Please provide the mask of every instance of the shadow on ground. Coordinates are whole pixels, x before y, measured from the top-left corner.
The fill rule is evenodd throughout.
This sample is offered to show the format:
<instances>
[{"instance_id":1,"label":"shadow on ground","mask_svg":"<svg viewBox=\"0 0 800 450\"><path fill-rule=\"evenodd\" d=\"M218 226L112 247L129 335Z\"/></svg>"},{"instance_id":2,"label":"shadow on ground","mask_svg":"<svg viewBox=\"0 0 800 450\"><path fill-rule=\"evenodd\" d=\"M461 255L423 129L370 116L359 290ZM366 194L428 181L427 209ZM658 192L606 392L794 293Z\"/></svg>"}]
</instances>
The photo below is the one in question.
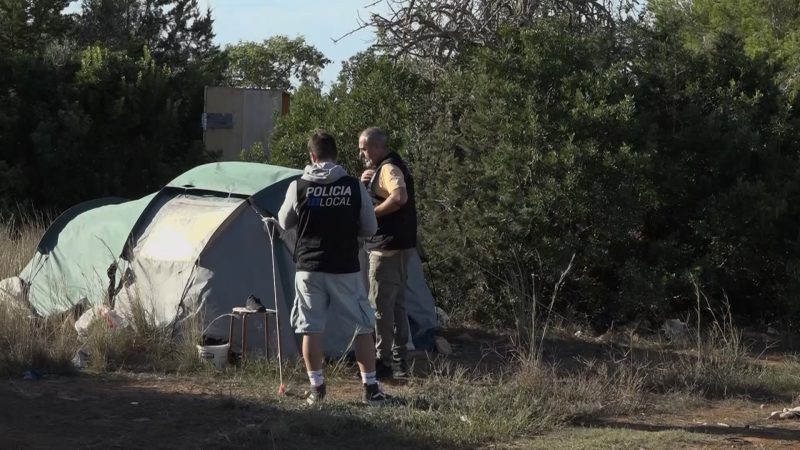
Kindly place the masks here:
<instances>
[{"instance_id":1,"label":"shadow on ground","mask_svg":"<svg viewBox=\"0 0 800 450\"><path fill-rule=\"evenodd\" d=\"M346 409L362 407L355 406L328 411L324 408L306 407L300 400L268 398L264 402L239 400L225 394L223 385L214 389L196 384L190 380L154 380L143 383L121 377L116 378L82 376L28 381L4 381L0 386L0 448L233 448L367 448L378 442L382 448L433 448L432 442L402 434L390 423L370 422ZM455 447L445 442L436 444L437 448Z\"/></svg>"}]
</instances>

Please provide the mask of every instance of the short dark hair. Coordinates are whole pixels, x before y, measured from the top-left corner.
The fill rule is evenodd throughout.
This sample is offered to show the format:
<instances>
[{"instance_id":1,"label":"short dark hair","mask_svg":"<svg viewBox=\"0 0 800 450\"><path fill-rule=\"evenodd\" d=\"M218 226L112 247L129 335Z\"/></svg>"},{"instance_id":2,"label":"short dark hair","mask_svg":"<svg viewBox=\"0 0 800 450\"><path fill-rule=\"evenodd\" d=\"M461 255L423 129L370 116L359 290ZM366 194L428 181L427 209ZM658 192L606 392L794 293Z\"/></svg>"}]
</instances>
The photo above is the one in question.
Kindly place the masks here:
<instances>
[{"instance_id":1,"label":"short dark hair","mask_svg":"<svg viewBox=\"0 0 800 450\"><path fill-rule=\"evenodd\" d=\"M335 141L332 135L325 131L321 130L318 130L313 133L308 142L308 150L318 159L325 161L334 161L337 157L337 149Z\"/></svg>"}]
</instances>

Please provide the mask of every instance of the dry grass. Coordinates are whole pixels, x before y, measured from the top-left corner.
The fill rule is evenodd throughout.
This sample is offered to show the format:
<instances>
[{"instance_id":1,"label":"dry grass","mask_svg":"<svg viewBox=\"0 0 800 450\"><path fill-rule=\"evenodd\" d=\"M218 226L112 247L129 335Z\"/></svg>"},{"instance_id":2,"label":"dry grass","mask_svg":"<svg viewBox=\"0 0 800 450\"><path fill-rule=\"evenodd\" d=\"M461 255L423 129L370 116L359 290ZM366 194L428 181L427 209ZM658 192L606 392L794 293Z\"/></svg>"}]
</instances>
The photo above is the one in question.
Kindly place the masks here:
<instances>
[{"instance_id":1,"label":"dry grass","mask_svg":"<svg viewBox=\"0 0 800 450\"><path fill-rule=\"evenodd\" d=\"M34 319L24 316L17 310L0 307L0 375L16 377L26 370L35 370L40 372L63 373L72 373L71 360L78 345L77 337L70 321L58 318L44 319Z\"/></svg>"},{"instance_id":2,"label":"dry grass","mask_svg":"<svg viewBox=\"0 0 800 450\"><path fill-rule=\"evenodd\" d=\"M119 329L111 329L102 321L93 322L82 348L90 355L88 369L94 372L125 371L168 373L192 373L201 367L195 346L200 340L200 319L196 317L184 323L179 333L174 336L172 328L159 327L138 301L133 303L132 312L125 318L130 326Z\"/></svg>"},{"instance_id":3,"label":"dry grass","mask_svg":"<svg viewBox=\"0 0 800 450\"><path fill-rule=\"evenodd\" d=\"M44 220L34 218L30 219L16 219L0 220L0 256L0 279L18 275L32 257L39 241L46 228Z\"/></svg>"},{"instance_id":4,"label":"dry grass","mask_svg":"<svg viewBox=\"0 0 800 450\"><path fill-rule=\"evenodd\" d=\"M635 412L645 404L641 373L626 366L612 368L606 365L603 371L585 371L572 375L561 375L552 367L526 362L508 365L508 371L498 377L472 376L464 369L440 368L430 377L422 381L410 401L412 407L425 410L430 414L416 417L421 421L409 423L418 433L431 433L428 423L432 415L436 420L435 437L447 437L449 442L464 445L537 434L580 417L610 416Z\"/></svg>"},{"instance_id":5,"label":"dry grass","mask_svg":"<svg viewBox=\"0 0 800 450\"><path fill-rule=\"evenodd\" d=\"M33 319L28 312L13 305L0 304L0 374L18 376L22 371L32 369L61 372L71 372L70 360L77 345L76 337L70 323L62 318ZM23 220L17 219L0 222L0 280L18 275L33 255L40 238L45 228L41 219Z\"/></svg>"}]
</instances>

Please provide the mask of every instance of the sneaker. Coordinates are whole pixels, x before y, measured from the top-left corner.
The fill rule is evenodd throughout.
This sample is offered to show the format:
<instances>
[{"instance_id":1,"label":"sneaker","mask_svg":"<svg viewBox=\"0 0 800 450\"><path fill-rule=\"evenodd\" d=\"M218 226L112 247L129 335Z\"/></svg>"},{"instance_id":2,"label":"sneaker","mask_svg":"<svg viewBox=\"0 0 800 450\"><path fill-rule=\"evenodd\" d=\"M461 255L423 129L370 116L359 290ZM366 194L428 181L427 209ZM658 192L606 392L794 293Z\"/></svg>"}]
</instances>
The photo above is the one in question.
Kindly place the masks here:
<instances>
[{"instance_id":1,"label":"sneaker","mask_svg":"<svg viewBox=\"0 0 800 450\"><path fill-rule=\"evenodd\" d=\"M318 404L322 402L326 395L326 386L323 382L323 384L319 386L312 386L306 397L306 402L310 405Z\"/></svg>"},{"instance_id":2,"label":"sneaker","mask_svg":"<svg viewBox=\"0 0 800 450\"><path fill-rule=\"evenodd\" d=\"M261 303L260 299L254 296L255 295L251 295L246 299L246 303L245 307L250 311L257 312L261 313L266 311L265 306Z\"/></svg>"},{"instance_id":3,"label":"sneaker","mask_svg":"<svg viewBox=\"0 0 800 450\"><path fill-rule=\"evenodd\" d=\"M391 367L393 377L398 378L403 378L409 376L409 369L405 359L403 358L394 358Z\"/></svg>"},{"instance_id":4,"label":"sneaker","mask_svg":"<svg viewBox=\"0 0 800 450\"><path fill-rule=\"evenodd\" d=\"M384 393L379 383L375 383L370 385L364 384L364 394L362 402L367 405L376 406L383 405L386 401L386 400L392 398Z\"/></svg>"},{"instance_id":5,"label":"sneaker","mask_svg":"<svg viewBox=\"0 0 800 450\"><path fill-rule=\"evenodd\" d=\"M376 370L376 378L379 380L391 380L393 377L393 371L391 365L388 365L381 360L376 360L375 366Z\"/></svg>"}]
</instances>

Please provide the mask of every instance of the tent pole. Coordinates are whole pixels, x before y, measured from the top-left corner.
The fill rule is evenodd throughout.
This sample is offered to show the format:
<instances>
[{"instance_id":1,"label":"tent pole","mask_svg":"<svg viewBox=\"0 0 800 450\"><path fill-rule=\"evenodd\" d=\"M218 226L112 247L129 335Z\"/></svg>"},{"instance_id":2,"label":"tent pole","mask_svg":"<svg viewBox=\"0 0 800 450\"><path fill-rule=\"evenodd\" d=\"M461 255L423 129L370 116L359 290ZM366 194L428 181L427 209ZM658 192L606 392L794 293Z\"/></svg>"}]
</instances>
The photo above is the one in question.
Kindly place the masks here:
<instances>
[{"instance_id":1,"label":"tent pole","mask_svg":"<svg viewBox=\"0 0 800 450\"><path fill-rule=\"evenodd\" d=\"M280 324L279 303L277 292L277 278L276 263L274 245L275 230L277 226L274 218L270 218L271 220L267 219L266 229L267 228L270 239L270 245L272 269L272 273L274 301L274 306L276 313L277 354L280 386L279 385L278 394L281 395L285 394L285 386L283 381L282 368L281 332Z\"/></svg>"}]
</instances>

